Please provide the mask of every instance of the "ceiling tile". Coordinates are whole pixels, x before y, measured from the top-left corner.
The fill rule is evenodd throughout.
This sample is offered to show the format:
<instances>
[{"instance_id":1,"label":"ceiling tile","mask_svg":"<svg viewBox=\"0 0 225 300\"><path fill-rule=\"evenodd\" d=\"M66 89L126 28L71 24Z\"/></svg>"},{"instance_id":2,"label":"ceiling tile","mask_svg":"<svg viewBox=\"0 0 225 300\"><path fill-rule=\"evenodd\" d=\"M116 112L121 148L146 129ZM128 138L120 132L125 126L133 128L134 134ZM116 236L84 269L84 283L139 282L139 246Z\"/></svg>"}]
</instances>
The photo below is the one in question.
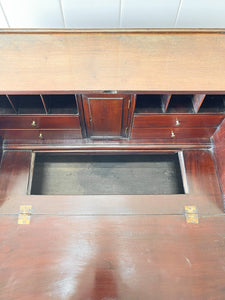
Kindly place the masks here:
<instances>
[{"instance_id":1,"label":"ceiling tile","mask_svg":"<svg viewBox=\"0 0 225 300\"><path fill-rule=\"evenodd\" d=\"M63 27L63 21L61 13L59 1L57 0L1 0L2 5L9 22L10 28L59 28Z\"/></svg>"},{"instance_id":2,"label":"ceiling tile","mask_svg":"<svg viewBox=\"0 0 225 300\"><path fill-rule=\"evenodd\" d=\"M225 0L183 0L183 1L177 22L176 27L203 28L225 28Z\"/></svg>"},{"instance_id":3,"label":"ceiling tile","mask_svg":"<svg viewBox=\"0 0 225 300\"><path fill-rule=\"evenodd\" d=\"M2 11L1 6L0 7L0 28L8 28L7 21L6 23L5 17Z\"/></svg>"},{"instance_id":4,"label":"ceiling tile","mask_svg":"<svg viewBox=\"0 0 225 300\"><path fill-rule=\"evenodd\" d=\"M75 0L62 0L62 3L64 14L66 26L68 28L112 28L119 27L120 0L81 0L83 1Z\"/></svg>"},{"instance_id":5,"label":"ceiling tile","mask_svg":"<svg viewBox=\"0 0 225 300\"><path fill-rule=\"evenodd\" d=\"M147 0L121 0L121 28L153 28L174 27L175 22L180 0Z\"/></svg>"}]
</instances>

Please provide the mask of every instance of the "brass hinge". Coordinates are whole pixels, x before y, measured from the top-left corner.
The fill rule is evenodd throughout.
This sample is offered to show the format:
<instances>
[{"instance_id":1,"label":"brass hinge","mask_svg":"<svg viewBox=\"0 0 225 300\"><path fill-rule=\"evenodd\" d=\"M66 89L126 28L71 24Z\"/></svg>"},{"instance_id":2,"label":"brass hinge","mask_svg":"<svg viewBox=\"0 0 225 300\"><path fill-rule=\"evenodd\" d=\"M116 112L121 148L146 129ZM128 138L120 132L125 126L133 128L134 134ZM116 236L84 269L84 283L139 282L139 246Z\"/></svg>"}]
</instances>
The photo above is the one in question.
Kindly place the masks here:
<instances>
[{"instance_id":1,"label":"brass hinge","mask_svg":"<svg viewBox=\"0 0 225 300\"><path fill-rule=\"evenodd\" d=\"M131 100L129 98L128 105L128 111L130 108Z\"/></svg>"},{"instance_id":2,"label":"brass hinge","mask_svg":"<svg viewBox=\"0 0 225 300\"><path fill-rule=\"evenodd\" d=\"M20 210L18 218L18 223L19 225L26 224L30 224L30 221L32 209L32 205L21 205L20 208Z\"/></svg>"},{"instance_id":3,"label":"brass hinge","mask_svg":"<svg viewBox=\"0 0 225 300\"><path fill-rule=\"evenodd\" d=\"M197 224L199 223L198 212L196 206L185 206L185 212L186 222L188 223Z\"/></svg>"}]
</instances>

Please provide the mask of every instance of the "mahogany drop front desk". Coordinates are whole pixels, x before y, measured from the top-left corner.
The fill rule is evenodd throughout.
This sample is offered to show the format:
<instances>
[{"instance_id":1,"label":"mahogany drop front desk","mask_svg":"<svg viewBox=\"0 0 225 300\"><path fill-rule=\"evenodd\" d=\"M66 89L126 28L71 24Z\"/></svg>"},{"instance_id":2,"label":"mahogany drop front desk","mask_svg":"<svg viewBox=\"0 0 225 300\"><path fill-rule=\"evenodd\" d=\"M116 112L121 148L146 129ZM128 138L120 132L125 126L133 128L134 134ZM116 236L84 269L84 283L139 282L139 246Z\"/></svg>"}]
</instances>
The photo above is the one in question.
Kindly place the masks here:
<instances>
[{"instance_id":1,"label":"mahogany drop front desk","mask_svg":"<svg viewBox=\"0 0 225 300\"><path fill-rule=\"evenodd\" d=\"M160 30L62 31L4 31L0 31L0 109L1 162L0 177L0 241L4 245L0 257L3 266L0 270L0 299L106 299L220 299L224 298L225 234L225 218L224 211L225 189L225 37L223 30L173 31ZM42 185L47 178L45 173L38 174L38 157L65 157L94 157L103 158L108 162L107 157L143 158L153 155L158 158L171 155L177 155L183 192L174 194L157 192L153 195L142 192L138 194L98 193L76 193L46 194L32 193L34 178L43 178ZM25 214L21 209L21 205L30 205L29 224L18 224L18 215ZM132 167L126 172L135 172L135 163L128 159ZM132 173L128 173L126 184L132 183ZM151 186L151 177L143 179Z\"/></svg>"}]
</instances>

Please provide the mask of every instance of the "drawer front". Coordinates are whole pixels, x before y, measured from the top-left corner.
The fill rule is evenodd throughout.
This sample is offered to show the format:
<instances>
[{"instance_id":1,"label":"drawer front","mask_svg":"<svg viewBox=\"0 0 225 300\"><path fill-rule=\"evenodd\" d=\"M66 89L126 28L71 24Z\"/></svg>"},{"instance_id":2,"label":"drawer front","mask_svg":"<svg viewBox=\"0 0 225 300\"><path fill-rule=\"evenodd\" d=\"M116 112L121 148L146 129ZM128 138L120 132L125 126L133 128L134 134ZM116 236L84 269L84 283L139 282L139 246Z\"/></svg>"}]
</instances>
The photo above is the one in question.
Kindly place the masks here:
<instances>
[{"instance_id":1,"label":"drawer front","mask_svg":"<svg viewBox=\"0 0 225 300\"><path fill-rule=\"evenodd\" d=\"M132 139L168 139L175 140L176 138L180 139L201 138L210 138L213 134L215 132L216 128L212 127L207 127L205 128L153 128L155 129L149 128L133 128L131 136Z\"/></svg>"},{"instance_id":2,"label":"drawer front","mask_svg":"<svg viewBox=\"0 0 225 300\"><path fill-rule=\"evenodd\" d=\"M155 115L151 114L141 114L137 115L134 115L133 126L133 128L152 128L157 127L155 128L175 127L179 128L180 126L181 128L188 127L217 127L222 121L224 117L225 116L221 114L215 115L210 114L204 115L198 115L186 114L188 115L180 114Z\"/></svg>"},{"instance_id":3,"label":"drawer front","mask_svg":"<svg viewBox=\"0 0 225 300\"><path fill-rule=\"evenodd\" d=\"M37 129L41 128L46 129L64 128L69 129L80 129L80 127L79 116L38 116L40 115L27 116L23 115L25 116L0 116L0 129Z\"/></svg>"},{"instance_id":4,"label":"drawer front","mask_svg":"<svg viewBox=\"0 0 225 300\"><path fill-rule=\"evenodd\" d=\"M56 139L54 140L61 139L75 139L82 138L81 130L77 129L73 130L0 130L0 136L4 138L5 139L13 139L17 140L20 139L27 140L25 139L40 140Z\"/></svg>"}]
</instances>

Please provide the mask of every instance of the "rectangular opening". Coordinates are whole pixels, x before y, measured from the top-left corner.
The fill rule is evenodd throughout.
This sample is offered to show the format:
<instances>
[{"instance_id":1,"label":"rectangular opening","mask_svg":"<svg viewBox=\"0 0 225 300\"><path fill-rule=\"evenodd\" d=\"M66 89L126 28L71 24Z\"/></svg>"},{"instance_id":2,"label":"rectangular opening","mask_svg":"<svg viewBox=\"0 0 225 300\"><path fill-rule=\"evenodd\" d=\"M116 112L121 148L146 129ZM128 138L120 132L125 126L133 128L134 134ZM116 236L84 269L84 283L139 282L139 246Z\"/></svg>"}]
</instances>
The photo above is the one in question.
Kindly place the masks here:
<instances>
[{"instance_id":1,"label":"rectangular opening","mask_svg":"<svg viewBox=\"0 0 225 300\"><path fill-rule=\"evenodd\" d=\"M168 107L167 112L170 113L194 113L194 111L192 99L193 99L193 95L183 95L179 94L181 95L172 95Z\"/></svg>"},{"instance_id":2,"label":"rectangular opening","mask_svg":"<svg viewBox=\"0 0 225 300\"><path fill-rule=\"evenodd\" d=\"M47 110L49 114L77 114L77 110L76 99L74 94L57 94L53 95L43 95L43 98L46 104Z\"/></svg>"},{"instance_id":3,"label":"rectangular opening","mask_svg":"<svg viewBox=\"0 0 225 300\"><path fill-rule=\"evenodd\" d=\"M206 95L206 96L199 110L199 113L224 113L225 111L225 95Z\"/></svg>"},{"instance_id":4,"label":"rectangular opening","mask_svg":"<svg viewBox=\"0 0 225 300\"><path fill-rule=\"evenodd\" d=\"M0 95L0 114L13 114L16 112L13 109L13 108L10 103L6 96L7 95Z\"/></svg>"},{"instance_id":5,"label":"rectangular opening","mask_svg":"<svg viewBox=\"0 0 225 300\"><path fill-rule=\"evenodd\" d=\"M144 94L142 95L137 95L136 98L135 113L162 113L162 95L154 94Z\"/></svg>"},{"instance_id":6,"label":"rectangular opening","mask_svg":"<svg viewBox=\"0 0 225 300\"><path fill-rule=\"evenodd\" d=\"M31 194L36 195L117 195L139 195L184 194L184 188L178 154L172 154L126 155L85 155L65 154L37 153L35 158L31 188Z\"/></svg>"},{"instance_id":7,"label":"rectangular opening","mask_svg":"<svg viewBox=\"0 0 225 300\"><path fill-rule=\"evenodd\" d=\"M10 95L10 99L13 103L16 109L18 114L44 114L45 112L44 108L40 95Z\"/></svg>"}]
</instances>

